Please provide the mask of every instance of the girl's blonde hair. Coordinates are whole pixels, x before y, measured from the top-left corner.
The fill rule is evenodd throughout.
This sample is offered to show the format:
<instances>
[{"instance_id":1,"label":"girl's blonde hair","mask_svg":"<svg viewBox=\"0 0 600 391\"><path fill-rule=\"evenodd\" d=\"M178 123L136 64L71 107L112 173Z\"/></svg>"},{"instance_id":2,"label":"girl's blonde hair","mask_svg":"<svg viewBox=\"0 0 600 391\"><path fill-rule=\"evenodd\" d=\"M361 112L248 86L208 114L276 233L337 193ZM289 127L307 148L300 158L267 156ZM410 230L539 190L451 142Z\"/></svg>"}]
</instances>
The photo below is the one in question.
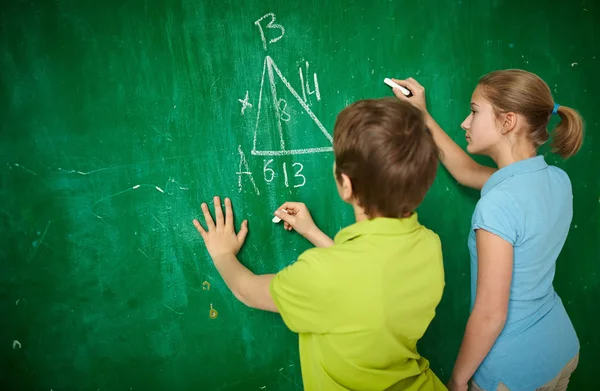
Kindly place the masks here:
<instances>
[{"instance_id":1,"label":"girl's blonde hair","mask_svg":"<svg viewBox=\"0 0 600 391\"><path fill-rule=\"evenodd\" d=\"M541 78L530 72L516 69L493 71L480 79L479 86L484 97L491 102L497 115L508 112L520 113L525 118L529 126L527 133L530 140L537 148L547 142L550 136L547 127L555 106L549 87ZM560 116L561 120L552 133L552 152L558 153L561 157L565 159L576 154L582 146L584 133L584 126L582 118L575 109L560 105L556 113Z\"/></svg>"}]
</instances>

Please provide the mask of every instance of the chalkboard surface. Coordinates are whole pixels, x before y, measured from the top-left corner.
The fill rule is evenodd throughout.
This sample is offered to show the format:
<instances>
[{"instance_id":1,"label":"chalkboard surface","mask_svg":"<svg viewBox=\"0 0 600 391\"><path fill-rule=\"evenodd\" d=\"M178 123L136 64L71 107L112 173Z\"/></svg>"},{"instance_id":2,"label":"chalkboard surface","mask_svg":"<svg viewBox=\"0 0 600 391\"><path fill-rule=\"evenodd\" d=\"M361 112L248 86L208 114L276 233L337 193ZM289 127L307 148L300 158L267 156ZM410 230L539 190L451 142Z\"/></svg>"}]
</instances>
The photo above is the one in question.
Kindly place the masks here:
<instances>
[{"instance_id":1,"label":"chalkboard surface","mask_svg":"<svg viewBox=\"0 0 600 391\"><path fill-rule=\"evenodd\" d=\"M318 224L330 235L352 222L352 211L339 200L332 179L332 134L336 113L354 100L392 95L383 78L413 76L427 87L430 111L462 146L465 140L459 124L468 113L471 93L480 75L495 69L522 68L536 72L549 83L558 102L579 109L588 123L585 144L580 154L565 163L550 154L547 159L568 171L574 187L575 213L571 234L559 262L555 285L573 319L582 344L581 363L572 380L572 389L595 389L600 350L597 326L600 322L600 200L598 103L600 55L599 4L590 1L558 2L424 0L418 1L230 1L148 0L110 1L41 0L3 2L0 15L0 381L6 390L302 390L296 335L288 331L279 316L247 308L233 298L213 266L191 222L199 213L199 204L217 195L232 197L237 221L249 218L250 234L239 259L256 273L275 272L291 263L310 243L272 223L272 211L286 199L307 202ZM437 315L419 348L439 377L447 380L464 331L469 305L469 263L466 243L470 219L478 194L461 187L443 169L419 211L421 222L440 234L444 246L447 287Z\"/></svg>"}]
</instances>

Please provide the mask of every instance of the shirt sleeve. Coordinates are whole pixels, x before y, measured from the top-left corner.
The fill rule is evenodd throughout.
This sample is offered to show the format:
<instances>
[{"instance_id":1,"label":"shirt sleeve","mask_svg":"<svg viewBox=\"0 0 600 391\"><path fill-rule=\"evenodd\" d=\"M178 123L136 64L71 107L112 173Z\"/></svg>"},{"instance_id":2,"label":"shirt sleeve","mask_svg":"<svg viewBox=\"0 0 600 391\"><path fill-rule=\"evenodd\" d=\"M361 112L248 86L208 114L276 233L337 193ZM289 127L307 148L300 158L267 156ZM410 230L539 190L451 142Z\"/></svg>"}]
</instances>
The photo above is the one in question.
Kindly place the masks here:
<instances>
[{"instance_id":1,"label":"shirt sleeve","mask_svg":"<svg viewBox=\"0 0 600 391\"><path fill-rule=\"evenodd\" d=\"M476 207L473 218L472 227L473 230L483 229L498 236L509 243L514 246L518 244L519 240L522 236L522 231L521 224L523 216L518 210L514 202L506 193L500 191L496 191L481 198Z\"/></svg>"},{"instance_id":2,"label":"shirt sleeve","mask_svg":"<svg viewBox=\"0 0 600 391\"><path fill-rule=\"evenodd\" d=\"M272 297L285 323L290 330L297 333L324 333L328 331L328 320L331 308L326 275L326 266L319 258L315 250L309 250L301 255L295 263L282 270L273 278L270 287Z\"/></svg>"}]
</instances>

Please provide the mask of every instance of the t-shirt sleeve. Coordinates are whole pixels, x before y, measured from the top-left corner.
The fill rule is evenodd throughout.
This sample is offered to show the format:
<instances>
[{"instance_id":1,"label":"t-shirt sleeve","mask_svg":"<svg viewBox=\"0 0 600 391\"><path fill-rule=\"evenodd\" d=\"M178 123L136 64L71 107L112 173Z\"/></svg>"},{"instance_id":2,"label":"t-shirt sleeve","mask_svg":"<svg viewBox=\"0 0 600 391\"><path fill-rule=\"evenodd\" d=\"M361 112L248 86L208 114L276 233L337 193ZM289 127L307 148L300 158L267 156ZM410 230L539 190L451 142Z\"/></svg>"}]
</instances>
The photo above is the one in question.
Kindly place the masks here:
<instances>
[{"instance_id":1,"label":"t-shirt sleeve","mask_svg":"<svg viewBox=\"0 0 600 391\"><path fill-rule=\"evenodd\" d=\"M472 227L473 230L483 229L500 237L514 246L517 244L522 234L521 222L523 217L519 212L513 200L506 194L500 191L495 191L494 193L490 193L480 199L476 207L473 218Z\"/></svg>"},{"instance_id":2,"label":"t-shirt sleeve","mask_svg":"<svg viewBox=\"0 0 600 391\"><path fill-rule=\"evenodd\" d=\"M309 250L301 255L296 262L277 273L270 285L271 295L285 323L291 331L298 333L324 333L328 331L328 319L331 311L326 274L326 266L313 251Z\"/></svg>"}]
</instances>

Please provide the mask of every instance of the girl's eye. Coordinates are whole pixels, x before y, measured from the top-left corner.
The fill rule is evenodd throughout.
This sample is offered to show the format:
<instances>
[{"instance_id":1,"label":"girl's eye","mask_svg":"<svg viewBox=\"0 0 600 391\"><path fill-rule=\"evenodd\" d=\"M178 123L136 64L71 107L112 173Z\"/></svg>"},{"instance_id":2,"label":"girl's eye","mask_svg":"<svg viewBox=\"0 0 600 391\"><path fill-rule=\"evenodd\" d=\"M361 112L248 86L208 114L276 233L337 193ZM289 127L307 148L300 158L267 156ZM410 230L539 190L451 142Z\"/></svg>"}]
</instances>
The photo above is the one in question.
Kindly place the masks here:
<instances>
[{"instance_id":1,"label":"girl's eye","mask_svg":"<svg viewBox=\"0 0 600 391\"><path fill-rule=\"evenodd\" d=\"M473 114L474 116L475 112L474 110L470 110L471 114Z\"/></svg>"}]
</instances>

